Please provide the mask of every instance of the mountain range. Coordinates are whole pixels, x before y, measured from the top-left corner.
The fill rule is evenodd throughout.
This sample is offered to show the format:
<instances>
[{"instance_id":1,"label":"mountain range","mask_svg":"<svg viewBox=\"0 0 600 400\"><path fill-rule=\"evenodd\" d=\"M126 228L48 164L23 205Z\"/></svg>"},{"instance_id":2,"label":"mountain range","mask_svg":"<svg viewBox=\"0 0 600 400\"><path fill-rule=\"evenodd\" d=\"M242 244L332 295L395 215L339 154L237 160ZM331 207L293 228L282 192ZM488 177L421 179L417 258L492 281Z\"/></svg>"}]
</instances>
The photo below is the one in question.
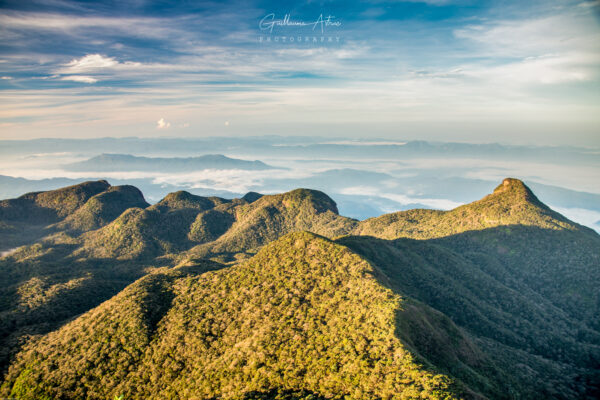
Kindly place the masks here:
<instances>
[{"instance_id":1,"label":"mountain range","mask_svg":"<svg viewBox=\"0 0 600 400\"><path fill-rule=\"evenodd\" d=\"M366 157L380 159L433 158L439 156L455 158L472 157L501 160L519 160L525 158L533 162L549 161L555 163L559 160L580 165L598 162L598 149L567 146L520 146L491 143L486 144L447 142L431 142L419 140L410 140L398 142L374 138L352 140L332 140L332 136L288 136L263 135L251 137L224 137L168 138L110 137L90 139L69 139L51 138L27 140L0 140L0 155L19 154L37 154L41 148L46 152L74 152L84 154L113 153L115 148L124 153L138 153L142 150L150 154L172 155L186 153L206 154L208 152L215 154L246 150L261 157L275 155L293 157L302 157L308 155L313 158L335 159L351 157L358 159Z\"/></svg>"},{"instance_id":2,"label":"mountain range","mask_svg":"<svg viewBox=\"0 0 600 400\"><path fill-rule=\"evenodd\" d=\"M253 193L234 199L197 196L184 191L171 193L151 206L136 187L95 181L46 192L29 193L18 198L0 202L0 250L8 253L0 259L0 338L3 381L0 396L21 399L193 398L204 399L593 399L600 395L600 235L548 208L521 180L506 178L485 198L448 211L417 209L397 212L361 221L339 215L336 203L323 192L303 188L272 196Z\"/></svg>"},{"instance_id":3,"label":"mountain range","mask_svg":"<svg viewBox=\"0 0 600 400\"><path fill-rule=\"evenodd\" d=\"M300 137L262 136L255 137L189 138L142 138L52 139L0 141L0 198L13 198L29 191L50 190L91 180L105 179L116 185L134 185L140 189L149 203L154 204L171 192L183 190L202 196L216 196L232 199L250 191L265 193L282 193L301 187L308 187L326 192L336 203L341 214L362 220L398 210L417 208L450 209L482 197L491 191L503 177L518 174L543 202L572 220L597 230L596 222L600 219L599 193L597 187L599 164L598 149L563 146L548 147L543 145L515 146L487 144L411 141L394 141L373 138L336 140L330 136ZM223 155L234 160L230 165L224 166L190 160L212 155ZM236 160L246 163L256 159L277 170L255 168L238 164Z\"/></svg>"},{"instance_id":4,"label":"mountain range","mask_svg":"<svg viewBox=\"0 0 600 400\"><path fill-rule=\"evenodd\" d=\"M143 157L126 154L102 154L83 161L75 162L62 166L69 171L95 171L100 172L133 171L174 172L185 172L208 169L229 169L254 170L262 170L274 168L260 161L250 161L231 158L218 154L212 154L193 157L174 157L170 158L148 157Z\"/></svg>"}]
</instances>

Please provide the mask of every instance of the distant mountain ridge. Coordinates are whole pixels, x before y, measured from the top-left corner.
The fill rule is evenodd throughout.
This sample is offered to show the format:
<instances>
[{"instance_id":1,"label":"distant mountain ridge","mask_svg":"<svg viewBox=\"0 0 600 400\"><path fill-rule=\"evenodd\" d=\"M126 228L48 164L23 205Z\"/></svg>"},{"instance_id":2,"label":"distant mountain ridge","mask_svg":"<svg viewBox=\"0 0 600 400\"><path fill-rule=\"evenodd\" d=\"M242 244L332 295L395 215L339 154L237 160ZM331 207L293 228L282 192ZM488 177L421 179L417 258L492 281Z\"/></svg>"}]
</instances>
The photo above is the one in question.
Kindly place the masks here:
<instances>
[{"instance_id":1,"label":"distant mountain ridge","mask_svg":"<svg viewBox=\"0 0 600 400\"><path fill-rule=\"evenodd\" d=\"M170 158L148 157L143 157L126 154L110 154L106 153L91 158L87 160L64 165L64 168L71 171L84 171L107 172L130 171L175 172L190 171L208 169L231 169L254 170L265 170L275 168L257 160L251 161L230 158L220 154L211 154L194 157L180 158L176 157Z\"/></svg>"},{"instance_id":2,"label":"distant mountain ridge","mask_svg":"<svg viewBox=\"0 0 600 400\"><path fill-rule=\"evenodd\" d=\"M507 178L485 198L449 211L407 210L359 222L339 215L335 202L323 192L303 188L276 195L251 194L232 200L174 192L150 207L135 187L113 187L103 180L6 201L11 217L0 219L0 224L26 224L28 212L52 212L43 238L0 259L0 340L6 375L0 395L19 399L40 398L104 399L116 396L154 398L307 399L311 398L388 399L420 398L559 399L595 398L600 392L600 292L600 235L549 209L521 180ZM23 345L29 333L37 335Z\"/></svg>"},{"instance_id":3,"label":"distant mountain ridge","mask_svg":"<svg viewBox=\"0 0 600 400\"><path fill-rule=\"evenodd\" d=\"M24 152L31 154L38 153L41 146L46 151L85 153L89 155L91 149L100 152L108 153L118 149L126 153L134 153L142 148L151 153L158 154L166 151L170 153L209 152L215 154L226 152L230 148L250 148L254 154L265 155L304 155L309 154L313 157L328 158L342 156L368 155L379 158L401 159L408 157L428 157L439 155L446 157L458 157L478 155L483 157L507 160L522 157L526 157L532 160L568 160L579 163L597 162L597 152L590 149L566 146L562 147L542 146L509 146L496 143L482 144L447 142L407 141L403 144L390 144L388 140L383 140L379 143L372 138L366 143L358 141L353 144L348 142L330 144L331 138L300 136L296 137L282 136L263 136L259 137L214 137L192 138L146 138L126 137L122 138L66 139L1 140L0 153L4 151L9 154Z\"/></svg>"}]
</instances>

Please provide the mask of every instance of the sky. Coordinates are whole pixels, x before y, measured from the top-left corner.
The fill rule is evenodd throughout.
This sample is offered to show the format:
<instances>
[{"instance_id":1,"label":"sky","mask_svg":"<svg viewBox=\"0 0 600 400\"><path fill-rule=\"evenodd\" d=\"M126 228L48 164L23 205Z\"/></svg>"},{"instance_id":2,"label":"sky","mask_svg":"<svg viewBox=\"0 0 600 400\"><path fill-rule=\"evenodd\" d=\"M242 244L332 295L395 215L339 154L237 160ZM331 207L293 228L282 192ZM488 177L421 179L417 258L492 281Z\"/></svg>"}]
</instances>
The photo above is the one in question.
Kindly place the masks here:
<instances>
[{"instance_id":1,"label":"sky","mask_svg":"<svg viewBox=\"0 0 600 400\"><path fill-rule=\"evenodd\" d=\"M51 0L0 0L0 139L119 137L196 137L250 135L301 135L361 138L411 139L517 144L570 145L600 148L600 1L473 1L469 0L357 1L147 1L143 0L106 2Z\"/></svg>"}]
</instances>

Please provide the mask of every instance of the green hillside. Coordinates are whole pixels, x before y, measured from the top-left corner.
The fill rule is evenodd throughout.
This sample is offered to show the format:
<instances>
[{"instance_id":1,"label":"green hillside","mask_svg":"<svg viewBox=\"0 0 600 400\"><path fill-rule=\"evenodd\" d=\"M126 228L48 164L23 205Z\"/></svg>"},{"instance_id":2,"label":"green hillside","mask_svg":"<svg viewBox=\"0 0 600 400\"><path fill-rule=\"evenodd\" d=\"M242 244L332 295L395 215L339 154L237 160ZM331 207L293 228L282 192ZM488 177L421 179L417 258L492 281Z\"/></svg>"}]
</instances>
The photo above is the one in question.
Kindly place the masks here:
<instances>
[{"instance_id":1,"label":"green hillside","mask_svg":"<svg viewBox=\"0 0 600 400\"><path fill-rule=\"evenodd\" d=\"M223 218L219 218L217 214L223 214L234 206L247 203L238 199L233 201L215 197L207 198L181 191L167 195L164 199L147 209L131 208L127 210L111 223L97 230L81 236L82 246L78 252L86 257L103 258L130 259L147 259L163 255L187 250L197 243L212 240L217 232L226 230L227 226L222 228Z\"/></svg>"},{"instance_id":2,"label":"green hillside","mask_svg":"<svg viewBox=\"0 0 600 400\"><path fill-rule=\"evenodd\" d=\"M400 398L593 399L600 393L600 236L548 208L519 180L507 178L487 197L449 211L409 210L359 222L339 215L335 202L322 192L305 188L265 197L255 193L233 200L174 192L150 207L134 186L112 187L104 181L86 183L55 191L30 194L1 203L0 236L20 244L35 241L0 259L0 366L7 378L0 395L21 398L143 398L319 399L332 398L378 399Z\"/></svg>"},{"instance_id":3,"label":"green hillside","mask_svg":"<svg viewBox=\"0 0 600 400\"><path fill-rule=\"evenodd\" d=\"M104 399L119 395L129 398L219 398L228 399L241 398L253 392L305 391L328 398L369 399L402 399L406 398L453 399L451 382L448 378L428 371L418 364L396 335L395 319L403 304L402 299L377 281L376 272L371 265L344 247L308 233L296 233L268 245L249 261L217 272L182 274L177 270L144 278L126 289L114 298L57 331L32 343L11 368L3 388L4 395L19 398L77 398Z\"/></svg>"}]
</instances>

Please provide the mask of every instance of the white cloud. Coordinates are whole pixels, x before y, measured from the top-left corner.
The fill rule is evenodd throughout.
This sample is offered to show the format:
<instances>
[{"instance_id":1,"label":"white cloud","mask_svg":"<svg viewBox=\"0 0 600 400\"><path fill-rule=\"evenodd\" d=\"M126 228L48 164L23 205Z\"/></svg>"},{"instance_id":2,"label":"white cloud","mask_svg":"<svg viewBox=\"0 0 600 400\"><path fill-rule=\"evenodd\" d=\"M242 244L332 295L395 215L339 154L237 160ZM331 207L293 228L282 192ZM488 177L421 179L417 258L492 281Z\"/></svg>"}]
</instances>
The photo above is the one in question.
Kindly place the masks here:
<instances>
[{"instance_id":1,"label":"white cloud","mask_svg":"<svg viewBox=\"0 0 600 400\"><path fill-rule=\"evenodd\" d=\"M94 83L98 82L99 78L89 76L88 74L103 75L118 72L138 69L143 64L135 62L120 62L113 57L109 57L99 54L88 54L80 58L72 60L54 71L58 75L67 75L60 78L62 80L68 80L89 83ZM78 75L80 74L85 74L87 75Z\"/></svg>"},{"instance_id":2,"label":"white cloud","mask_svg":"<svg viewBox=\"0 0 600 400\"><path fill-rule=\"evenodd\" d=\"M68 76L64 76L60 78L60 80L67 81L72 81L85 83L92 84L98 82L98 79L94 78L90 76L80 75L70 75Z\"/></svg>"},{"instance_id":3,"label":"white cloud","mask_svg":"<svg viewBox=\"0 0 600 400\"><path fill-rule=\"evenodd\" d=\"M480 57L488 57L492 62L462 66L459 75L490 80L504 84L555 84L593 80L598 77L598 66L600 62L600 32L597 28L597 23L590 13L573 12L557 15L519 20L506 20L492 21L477 25L470 25L454 31L455 38L464 40L471 45Z\"/></svg>"},{"instance_id":4,"label":"white cloud","mask_svg":"<svg viewBox=\"0 0 600 400\"><path fill-rule=\"evenodd\" d=\"M102 72L108 70L121 70L119 71L137 69L143 66L143 64L136 62L120 62L114 58L101 55L102 54L88 54L78 59L74 59L64 65L55 72L62 74L74 74L85 73Z\"/></svg>"},{"instance_id":5,"label":"white cloud","mask_svg":"<svg viewBox=\"0 0 600 400\"><path fill-rule=\"evenodd\" d=\"M157 122L157 129L166 129L170 128L170 122L165 121L165 119L164 118L160 118Z\"/></svg>"},{"instance_id":6,"label":"white cloud","mask_svg":"<svg viewBox=\"0 0 600 400\"><path fill-rule=\"evenodd\" d=\"M188 173L172 174L162 174L154 178L153 183L158 184L169 184L178 185L194 189L204 189L221 190L239 193L243 193L260 188L261 193L274 193L289 190L289 188L283 189L271 187L263 187L265 180L272 179L274 175L273 170L250 171L233 169L226 170L205 169L207 170L196 171ZM295 179L307 176L306 171L302 170L277 170L277 178L282 179Z\"/></svg>"},{"instance_id":7,"label":"white cloud","mask_svg":"<svg viewBox=\"0 0 600 400\"><path fill-rule=\"evenodd\" d=\"M79 73L92 71L103 68L113 67L118 65L120 63L112 57L106 57L99 54L89 54L79 59L72 59L69 63L65 64L63 69L60 70L60 72L65 73Z\"/></svg>"}]
</instances>

